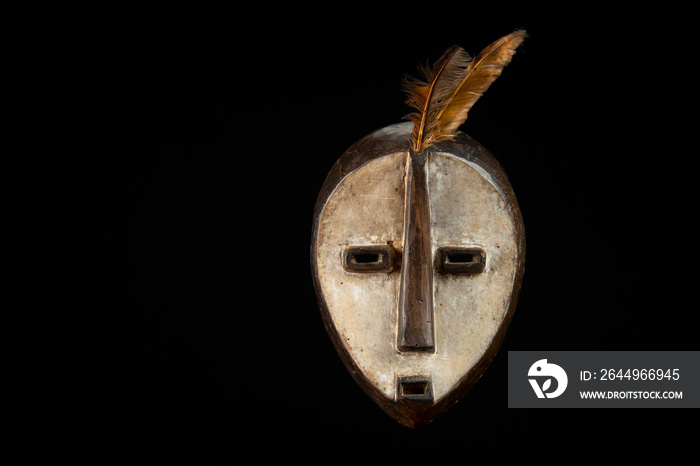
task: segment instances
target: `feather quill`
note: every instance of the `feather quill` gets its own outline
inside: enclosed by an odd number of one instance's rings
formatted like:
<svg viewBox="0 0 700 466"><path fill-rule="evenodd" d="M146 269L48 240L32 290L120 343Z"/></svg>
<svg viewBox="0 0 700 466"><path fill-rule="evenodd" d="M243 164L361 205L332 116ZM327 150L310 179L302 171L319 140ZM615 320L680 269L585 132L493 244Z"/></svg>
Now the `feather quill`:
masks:
<svg viewBox="0 0 700 466"><path fill-rule="evenodd" d="M511 60L517 48L526 37L525 31L518 30L492 43L473 59L460 47L453 46L431 67L425 66L420 69L425 81L408 77L404 82L404 89L407 94L406 104L418 110L407 117L414 123L413 135L413 149L419 152L435 142L452 139L461 125L466 121L469 110L501 73L503 69Z"/></svg>

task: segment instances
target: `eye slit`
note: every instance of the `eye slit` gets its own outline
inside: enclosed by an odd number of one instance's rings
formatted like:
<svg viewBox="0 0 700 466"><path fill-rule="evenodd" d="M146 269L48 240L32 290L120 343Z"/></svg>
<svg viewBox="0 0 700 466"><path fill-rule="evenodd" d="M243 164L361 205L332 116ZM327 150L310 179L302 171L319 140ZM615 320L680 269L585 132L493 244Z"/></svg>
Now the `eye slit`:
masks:
<svg viewBox="0 0 700 466"><path fill-rule="evenodd" d="M475 261L475 254L468 252L456 252L451 254L447 254L445 257L445 261L449 263L466 263Z"/></svg>
<svg viewBox="0 0 700 466"><path fill-rule="evenodd" d="M367 245L365 246L348 246L343 251L342 259L343 267L347 272L362 273L369 273L390 272L396 269L398 265L398 252L390 245Z"/></svg>
<svg viewBox="0 0 700 466"><path fill-rule="evenodd" d="M480 248L470 247L442 247L437 250L436 257L436 268L439 272L447 274L477 274L484 271L486 260L486 251Z"/></svg>
<svg viewBox="0 0 700 466"><path fill-rule="evenodd" d="M369 252L371 253L357 253L352 255L352 259L357 263L372 263L380 261L381 253Z"/></svg>

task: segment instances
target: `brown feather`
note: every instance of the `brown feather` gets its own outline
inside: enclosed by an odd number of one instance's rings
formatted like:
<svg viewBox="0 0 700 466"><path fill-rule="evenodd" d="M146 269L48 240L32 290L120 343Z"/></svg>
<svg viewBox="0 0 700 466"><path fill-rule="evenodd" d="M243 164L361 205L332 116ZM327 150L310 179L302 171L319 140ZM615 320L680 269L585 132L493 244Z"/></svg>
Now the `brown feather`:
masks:
<svg viewBox="0 0 700 466"><path fill-rule="evenodd" d="M526 36L525 31L518 30L494 42L487 47L473 60L459 47L453 46L436 62L432 69L426 66L421 68L426 82L414 79L407 80L404 87L408 95L407 104L417 109L417 113L408 116L414 122L413 141L414 150L418 152L435 142L452 139L461 125L466 121L469 110L500 74Z"/></svg>
<svg viewBox="0 0 700 466"><path fill-rule="evenodd" d="M431 143L437 120L435 116L443 107L446 98L464 78L466 69L471 59L460 47L453 46L443 54L441 58L437 60L432 68L426 65L420 69L425 81L409 77L404 82L404 88L408 95L406 103L419 111L409 115L409 119L414 122L414 150L419 151Z"/></svg>

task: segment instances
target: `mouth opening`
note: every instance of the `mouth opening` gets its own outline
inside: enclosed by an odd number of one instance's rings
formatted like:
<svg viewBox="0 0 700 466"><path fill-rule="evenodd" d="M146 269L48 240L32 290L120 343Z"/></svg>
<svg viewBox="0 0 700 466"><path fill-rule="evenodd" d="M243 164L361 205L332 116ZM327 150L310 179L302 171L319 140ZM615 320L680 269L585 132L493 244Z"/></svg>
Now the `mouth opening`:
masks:
<svg viewBox="0 0 700 466"><path fill-rule="evenodd" d="M410 401L433 401L432 386L430 377L420 376L411 376L409 377L400 377L397 381L397 394L399 399Z"/></svg>

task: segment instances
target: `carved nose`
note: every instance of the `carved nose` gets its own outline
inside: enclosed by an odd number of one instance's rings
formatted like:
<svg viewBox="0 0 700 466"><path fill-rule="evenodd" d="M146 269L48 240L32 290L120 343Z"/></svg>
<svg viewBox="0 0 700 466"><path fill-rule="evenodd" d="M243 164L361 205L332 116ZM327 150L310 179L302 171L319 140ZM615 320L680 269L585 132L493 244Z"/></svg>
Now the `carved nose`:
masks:
<svg viewBox="0 0 700 466"><path fill-rule="evenodd" d="M404 225L404 246L402 262L397 343L397 348L401 351L435 352L433 321L433 267L430 232L430 216L427 183L425 169L427 152L411 155L406 174L405 214Z"/></svg>

